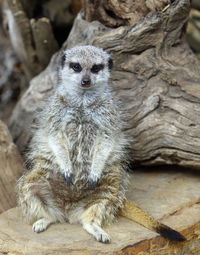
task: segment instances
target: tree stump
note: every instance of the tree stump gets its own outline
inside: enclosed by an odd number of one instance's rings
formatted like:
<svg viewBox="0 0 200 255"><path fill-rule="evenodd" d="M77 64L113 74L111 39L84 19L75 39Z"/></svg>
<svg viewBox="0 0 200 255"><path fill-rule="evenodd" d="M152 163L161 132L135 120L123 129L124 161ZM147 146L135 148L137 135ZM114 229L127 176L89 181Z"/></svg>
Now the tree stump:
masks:
<svg viewBox="0 0 200 255"><path fill-rule="evenodd" d="M115 96L120 98L127 125L125 130L132 140L131 144L132 158L136 164L148 165L169 164L176 164L196 168L200 167L200 106L200 63L189 47L185 39L185 26L190 8L190 0L176 0L161 11L148 12L145 17L139 19L136 24L114 28L106 27L98 21L87 22L84 18L84 14L80 12L75 21L71 32L61 51L54 55L47 69L31 81L29 88L17 105L10 120L10 129L13 136L20 149L24 149L31 137L29 130L30 124L33 120L33 113L51 93L52 89L57 83L56 73L57 67L60 63L60 55L63 50L77 45L90 44L104 48L111 54L114 60L114 67L112 75L113 89ZM160 1L151 1L157 3Z"/></svg>
<svg viewBox="0 0 200 255"><path fill-rule="evenodd" d="M44 232L38 234L33 232L30 225L24 224L19 209L14 208L0 215L0 253L14 255L47 255L51 254L62 255L145 255L199 255L200 247L199 237L200 217L200 196L200 188L199 175L191 174L191 169L184 171L176 168L172 171L165 169L161 171L157 169L145 171L144 170L136 171L130 179L132 184L128 192L128 197L139 204L142 208L146 210L158 219L179 231L186 236L187 241L182 243L171 242L165 239L137 224L127 219L120 217L118 221L105 228L110 235L112 239L110 244L103 244L98 242L78 225L75 224L71 225L67 223L61 224L53 224Z"/></svg>

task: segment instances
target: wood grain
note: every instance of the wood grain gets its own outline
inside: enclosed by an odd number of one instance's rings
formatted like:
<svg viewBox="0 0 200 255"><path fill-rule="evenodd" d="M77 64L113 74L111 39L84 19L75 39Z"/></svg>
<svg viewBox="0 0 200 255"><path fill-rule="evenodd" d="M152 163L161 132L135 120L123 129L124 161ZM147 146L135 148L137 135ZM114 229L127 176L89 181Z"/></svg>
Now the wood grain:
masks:
<svg viewBox="0 0 200 255"><path fill-rule="evenodd" d="M162 11L167 5L171 3L171 0L132 0L134 1L126 0L121 1L115 0L99 0L95 1L89 0L83 0L84 17L87 21L91 22L97 20L103 24L109 27L116 27L123 26L127 25L132 26L135 24L145 16L152 11Z"/></svg>
<svg viewBox="0 0 200 255"><path fill-rule="evenodd" d="M114 29L106 27L97 21L91 22L84 20L81 12L77 17L71 32L61 51L54 55L50 64L46 70L32 80L29 88L18 104L10 120L10 130L21 151L23 151L31 137L29 130L33 117L32 113L42 104L44 99L50 95L53 87L56 86L56 68L60 63L60 53L65 49L82 44L92 44L103 48L110 52L114 60L114 67L112 75L113 89L116 97L120 98L123 111L127 125L125 129L131 140L131 157L135 164L149 165L170 164L177 164L183 166L189 166L198 169L200 168L200 122L199 118L200 112L200 68L199 61L192 52L185 40L184 33L184 28L190 8L190 0L176 0L166 11L152 14L134 26L124 26Z"/></svg>
<svg viewBox="0 0 200 255"><path fill-rule="evenodd" d="M17 205L16 198L16 194L15 189L16 183L18 179L21 175L24 169L23 166L22 160L18 151L15 145L13 144L12 139L5 124L1 121L0 122L0 213L13 207Z"/></svg>

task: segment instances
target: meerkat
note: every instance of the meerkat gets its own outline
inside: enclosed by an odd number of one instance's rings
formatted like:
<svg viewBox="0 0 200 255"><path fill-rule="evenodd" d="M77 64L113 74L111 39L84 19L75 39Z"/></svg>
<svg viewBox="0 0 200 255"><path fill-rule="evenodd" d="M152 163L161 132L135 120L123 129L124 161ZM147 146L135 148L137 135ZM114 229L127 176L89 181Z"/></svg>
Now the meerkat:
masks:
<svg viewBox="0 0 200 255"><path fill-rule="evenodd" d="M126 192L128 185L128 176L125 166L127 155L126 149L128 142L126 137L122 131L123 125L119 109L112 95L110 80L112 61L109 54L102 49L91 46L78 46L64 51L58 71L58 82L53 94L48 100L42 112L37 116L38 126L33 137L29 155L32 164L32 169L23 175L18 182L18 198L22 213L27 222L32 224L32 230L38 233L45 230L50 224L58 222L80 223L86 231L90 233L98 242L109 243L111 239L103 228L103 224L110 224L119 214L135 221L148 228L157 232L171 240L184 241L185 239L181 234L158 222L132 202L126 199Z"/></svg>

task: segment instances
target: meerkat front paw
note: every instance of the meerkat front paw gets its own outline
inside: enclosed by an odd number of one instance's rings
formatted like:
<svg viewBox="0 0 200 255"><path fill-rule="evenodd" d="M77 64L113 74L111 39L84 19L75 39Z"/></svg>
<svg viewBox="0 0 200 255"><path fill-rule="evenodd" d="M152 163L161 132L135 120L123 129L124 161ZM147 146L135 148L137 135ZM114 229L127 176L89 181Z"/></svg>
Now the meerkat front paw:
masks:
<svg viewBox="0 0 200 255"><path fill-rule="evenodd" d="M93 180L90 176L88 179L88 182L91 189L95 190L98 184L99 180L99 178L94 178Z"/></svg>
<svg viewBox="0 0 200 255"><path fill-rule="evenodd" d="M50 223L48 220L44 219L41 219L37 221L33 224L32 229L33 231L38 233L42 232L47 229L47 228Z"/></svg>
<svg viewBox="0 0 200 255"><path fill-rule="evenodd" d="M64 175L64 177L68 185L74 185L73 182L73 174L71 173L65 172Z"/></svg>

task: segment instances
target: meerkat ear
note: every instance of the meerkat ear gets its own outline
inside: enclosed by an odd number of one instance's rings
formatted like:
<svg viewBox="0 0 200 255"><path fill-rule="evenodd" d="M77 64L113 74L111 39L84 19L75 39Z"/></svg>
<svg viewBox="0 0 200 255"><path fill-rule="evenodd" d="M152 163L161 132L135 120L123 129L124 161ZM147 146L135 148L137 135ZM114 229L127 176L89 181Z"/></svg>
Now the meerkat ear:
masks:
<svg viewBox="0 0 200 255"><path fill-rule="evenodd" d="M113 68L113 61L110 57L108 61L108 66L110 70Z"/></svg>
<svg viewBox="0 0 200 255"><path fill-rule="evenodd" d="M66 57L65 52L63 50L63 54L61 58L61 66L63 70L63 68L65 63Z"/></svg>

